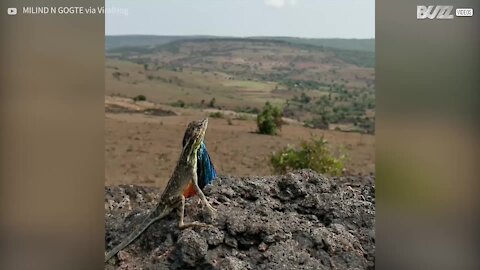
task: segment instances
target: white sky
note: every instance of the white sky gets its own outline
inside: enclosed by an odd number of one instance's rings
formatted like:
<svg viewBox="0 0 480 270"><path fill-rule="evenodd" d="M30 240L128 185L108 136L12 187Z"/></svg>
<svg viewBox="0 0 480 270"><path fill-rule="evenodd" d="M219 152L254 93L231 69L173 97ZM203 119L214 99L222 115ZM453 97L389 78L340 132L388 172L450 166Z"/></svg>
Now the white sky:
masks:
<svg viewBox="0 0 480 270"><path fill-rule="evenodd" d="M140 0L105 0L106 8L125 8L129 15L114 13L106 13L106 35L140 34L163 35L205 35L228 36L288 36L318 38L375 38L375 0L369 0Z"/></svg>

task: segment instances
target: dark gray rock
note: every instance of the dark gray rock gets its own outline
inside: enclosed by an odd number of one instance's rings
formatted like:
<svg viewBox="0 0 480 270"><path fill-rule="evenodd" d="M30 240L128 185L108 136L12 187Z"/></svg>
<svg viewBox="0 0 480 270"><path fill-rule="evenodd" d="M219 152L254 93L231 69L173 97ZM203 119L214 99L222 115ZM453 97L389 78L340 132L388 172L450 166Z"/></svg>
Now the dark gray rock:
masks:
<svg viewBox="0 0 480 270"><path fill-rule="evenodd" d="M184 230L181 235L177 242L176 249L178 262L181 262L180 267L193 267L204 262L207 254L208 246L206 239L200 236L199 234L192 230Z"/></svg>
<svg viewBox="0 0 480 270"><path fill-rule="evenodd" d="M217 228L218 227L209 227L207 228L201 232L201 234L206 240L209 246L217 246L222 243L224 242L225 237L225 233Z"/></svg>
<svg viewBox="0 0 480 270"><path fill-rule="evenodd" d="M375 257L375 179L371 176L325 177L309 170L302 170L282 176L258 177L240 177L223 176L204 191L218 212L212 219L203 206L197 204L198 198L187 199L186 214L186 221L197 221L211 223L210 227L178 230L178 217L175 212L153 225L138 239L123 251L121 258L117 255L117 261L105 266L109 269L299 269L373 269ZM154 207L161 192L153 188L130 186L105 187L106 228L105 245L108 250L120 242L123 237L142 221L150 209Z"/></svg>

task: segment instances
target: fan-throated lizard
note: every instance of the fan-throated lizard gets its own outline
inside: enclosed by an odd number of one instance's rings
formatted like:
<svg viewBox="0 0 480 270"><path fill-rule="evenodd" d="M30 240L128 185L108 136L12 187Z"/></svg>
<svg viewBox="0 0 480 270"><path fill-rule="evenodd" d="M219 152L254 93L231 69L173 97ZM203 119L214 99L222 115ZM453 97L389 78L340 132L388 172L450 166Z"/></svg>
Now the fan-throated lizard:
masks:
<svg viewBox="0 0 480 270"><path fill-rule="evenodd" d="M166 216L178 207L180 211L179 228L182 229L194 226L207 226L207 224L196 222L184 223L185 196L183 195L191 182L195 190L201 200L206 206L212 216L216 210L210 205L198 184L197 171L197 156L203 141L208 124L208 118L191 122L188 126L184 136L184 146L174 171L165 189L162 194L156 207L145 219L138 228L131 233L119 244L106 254L105 261L106 262L135 240L152 224Z"/></svg>

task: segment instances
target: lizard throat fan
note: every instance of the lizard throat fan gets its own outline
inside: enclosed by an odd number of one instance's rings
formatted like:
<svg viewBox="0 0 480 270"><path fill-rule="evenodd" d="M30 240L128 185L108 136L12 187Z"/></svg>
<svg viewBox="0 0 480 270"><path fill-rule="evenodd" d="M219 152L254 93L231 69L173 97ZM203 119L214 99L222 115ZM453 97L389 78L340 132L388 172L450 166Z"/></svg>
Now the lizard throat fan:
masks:
<svg viewBox="0 0 480 270"><path fill-rule="evenodd" d="M203 141L197 154L197 174L199 187L203 190L205 186L212 184L217 176L217 173L206 148L205 143L204 145ZM187 198L194 196L196 192L192 183L191 182L184 192L184 196Z"/></svg>
<svg viewBox="0 0 480 270"><path fill-rule="evenodd" d="M196 154L197 160L197 170L198 184L201 189L208 185L213 183L214 179L217 177L217 173L207 150L206 146L203 141L203 137ZM191 182L184 192L184 195L186 198L194 196L196 193L195 188ZM184 147L189 143L186 138L188 138L186 134L183 140L183 145Z"/></svg>

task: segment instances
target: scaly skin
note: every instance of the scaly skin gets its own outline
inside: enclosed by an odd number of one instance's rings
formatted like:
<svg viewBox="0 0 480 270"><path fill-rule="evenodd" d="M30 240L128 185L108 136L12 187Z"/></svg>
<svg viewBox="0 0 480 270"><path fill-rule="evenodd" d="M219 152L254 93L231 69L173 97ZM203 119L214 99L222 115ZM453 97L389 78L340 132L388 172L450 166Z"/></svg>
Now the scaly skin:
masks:
<svg viewBox="0 0 480 270"><path fill-rule="evenodd" d="M204 142L202 142L201 146L197 153L197 173L198 183L199 187L203 190L205 186L212 184L217 176L217 173L209 155L206 147ZM196 192L192 181L185 191L183 195L187 198L194 196ZM184 142L185 145L185 139Z"/></svg>
<svg viewBox="0 0 480 270"><path fill-rule="evenodd" d="M185 198L183 194L191 182L196 192L212 216L216 210L210 205L198 184L197 171L197 155L203 141L208 124L208 118L201 120L191 122L188 126L184 138L185 143L175 169L156 207L147 217L137 229L130 234L118 245L108 252L105 258L105 263L135 240L151 225L169 214L175 209L180 208L180 213L179 228L182 229L194 226L207 226L206 224L197 222L184 223L184 216Z"/></svg>

